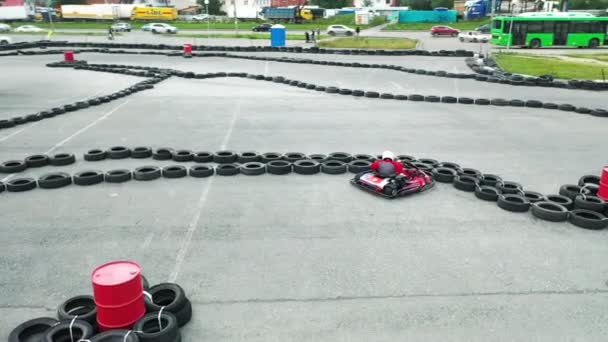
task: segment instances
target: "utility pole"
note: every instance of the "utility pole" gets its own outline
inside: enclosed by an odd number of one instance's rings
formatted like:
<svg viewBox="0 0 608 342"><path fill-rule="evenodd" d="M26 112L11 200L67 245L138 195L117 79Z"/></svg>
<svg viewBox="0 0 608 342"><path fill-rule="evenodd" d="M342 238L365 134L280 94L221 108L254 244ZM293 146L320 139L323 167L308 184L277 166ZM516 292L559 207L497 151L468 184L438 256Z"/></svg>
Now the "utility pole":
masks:
<svg viewBox="0 0 608 342"><path fill-rule="evenodd" d="M207 31L208 39L210 39L210 20L211 20L209 12L209 0L204 0L204 3L206 7L207 21Z"/></svg>
<svg viewBox="0 0 608 342"><path fill-rule="evenodd" d="M491 17L494 17L495 16L496 0L491 0Z"/></svg>

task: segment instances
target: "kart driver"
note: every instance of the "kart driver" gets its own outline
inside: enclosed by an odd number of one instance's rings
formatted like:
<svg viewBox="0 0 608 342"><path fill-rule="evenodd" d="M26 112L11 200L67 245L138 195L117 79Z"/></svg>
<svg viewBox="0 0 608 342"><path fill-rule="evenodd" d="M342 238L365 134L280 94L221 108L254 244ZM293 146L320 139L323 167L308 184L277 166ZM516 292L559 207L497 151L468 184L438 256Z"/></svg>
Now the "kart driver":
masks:
<svg viewBox="0 0 608 342"><path fill-rule="evenodd" d="M377 173L380 177L387 178L391 178L403 174L408 175L405 170L403 166L400 162L394 160L394 156L393 152L389 151L384 151L382 154L382 160L378 160L372 163L370 167L373 171Z"/></svg>

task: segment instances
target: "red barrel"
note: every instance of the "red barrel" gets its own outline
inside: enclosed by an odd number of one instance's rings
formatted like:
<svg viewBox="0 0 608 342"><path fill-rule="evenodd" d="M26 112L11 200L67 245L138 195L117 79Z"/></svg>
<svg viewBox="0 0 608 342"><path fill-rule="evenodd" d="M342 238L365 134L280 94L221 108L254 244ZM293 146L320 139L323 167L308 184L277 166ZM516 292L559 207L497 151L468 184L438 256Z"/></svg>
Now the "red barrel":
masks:
<svg viewBox="0 0 608 342"><path fill-rule="evenodd" d="M190 44L184 44L183 46L183 50L184 54L187 54L188 55L192 53L192 45Z"/></svg>
<svg viewBox="0 0 608 342"><path fill-rule="evenodd" d="M64 61L67 62L73 62L74 60L74 52L72 51L65 51L64 54Z"/></svg>
<svg viewBox="0 0 608 342"><path fill-rule="evenodd" d="M600 182L602 182L608 184L608 166L605 166L602 171L602 173L600 178Z"/></svg>
<svg viewBox="0 0 608 342"><path fill-rule="evenodd" d="M604 200L608 201L608 182L600 182L598 191L597 196L598 197Z"/></svg>
<svg viewBox="0 0 608 342"><path fill-rule="evenodd" d="M114 261L102 265L96 268L92 274L92 278L94 298L97 308L97 323L102 331L113 329L130 329L138 319L144 316L145 312L145 306L143 294L143 284L141 274L141 268L137 263L130 261Z"/></svg>

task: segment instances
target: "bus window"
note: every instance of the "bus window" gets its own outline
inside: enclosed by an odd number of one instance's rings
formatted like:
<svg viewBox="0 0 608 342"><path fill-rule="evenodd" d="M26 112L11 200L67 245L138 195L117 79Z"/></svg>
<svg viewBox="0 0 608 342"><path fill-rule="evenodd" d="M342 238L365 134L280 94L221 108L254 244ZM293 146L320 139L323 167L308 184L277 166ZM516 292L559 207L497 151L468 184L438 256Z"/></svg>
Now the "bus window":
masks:
<svg viewBox="0 0 608 342"><path fill-rule="evenodd" d="M497 29L501 29L501 24L502 26L503 21L499 20L494 20L493 25L493 27L491 28Z"/></svg>
<svg viewBox="0 0 608 342"><path fill-rule="evenodd" d="M553 33L554 32L554 28L555 26L553 21L544 21L543 24L543 32L549 33Z"/></svg>
<svg viewBox="0 0 608 342"><path fill-rule="evenodd" d="M510 33L511 27L511 25L512 21L504 21L503 29L503 33Z"/></svg>
<svg viewBox="0 0 608 342"><path fill-rule="evenodd" d="M542 33L543 31L542 22L528 22L527 25L527 32L530 33Z"/></svg>

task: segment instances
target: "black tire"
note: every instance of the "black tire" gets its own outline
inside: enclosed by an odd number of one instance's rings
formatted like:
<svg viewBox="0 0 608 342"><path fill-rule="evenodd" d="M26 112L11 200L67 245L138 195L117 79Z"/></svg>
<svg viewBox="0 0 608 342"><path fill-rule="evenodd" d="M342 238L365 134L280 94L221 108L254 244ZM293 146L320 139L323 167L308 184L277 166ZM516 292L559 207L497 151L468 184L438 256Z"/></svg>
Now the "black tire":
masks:
<svg viewBox="0 0 608 342"><path fill-rule="evenodd" d="M283 155L283 159L284 159L292 163L298 160L304 160L309 158L306 155L306 154L298 152L288 152Z"/></svg>
<svg viewBox="0 0 608 342"><path fill-rule="evenodd" d="M586 185L587 184L592 184L599 185L600 181L600 177L595 175L585 175L581 177L578 182L578 185L582 187Z"/></svg>
<svg viewBox="0 0 608 342"><path fill-rule="evenodd" d="M141 342L138 336L135 332L128 330L110 330L98 334L90 338L90 342L117 342L115 341L124 342Z"/></svg>
<svg viewBox="0 0 608 342"><path fill-rule="evenodd" d="M403 95L399 94L398 95L394 95L393 99L398 100L404 101L402 100L408 100L408 96L407 95Z"/></svg>
<svg viewBox="0 0 608 342"><path fill-rule="evenodd" d="M371 170L371 166L372 160L359 159L355 159L348 163L348 168L349 172L354 173L358 173L365 172Z"/></svg>
<svg viewBox="0 0 608 342"><path fill-rule="evenodd" d="M35 188L36 188L37 184L35 180L31 178L13 178L6 182L5 186L7 191L10 192L21 192L31 190Z"/></svg>
<svg viewBox="0 0 608 342"><path fill-rule="evenodd" d="M477 178L481 180L482 176L482 174L479 170L471 168L461 168L458 172L459 175L464 175L473 177Z"/></svg>
<svg viewBox="0 0 608 342"><path fill-rule="evenodd" d="M150 287L149 283L147 279L144 275L141 275L142 281L142 285L143 289L147 292L148 291Z"/></svg>
<svg viewBox="0 0 608 342"><path fill-rule="evenodd" d="M546 103L543 103L542 107L546 109L557 109L558 107L558 105L554 103L544 102Z"/></svg>
<svg viewBox="0 0 608 342"><path fill-rule="evenodd" d="M216 167L216 174L222 176L231 176L239 174L240 170L238 165L234 164L221 164Z"/></svg>
<svg viewBox="0 0 608 342"><path fill-rule="evenodd" d="M466 97L459 97L458 99L458 103L463 104L472 104L474 103L474 99Z"/></svg>
<svg viewBox="0 0 608 342"><path fill-rule="evenodd" d="M583 209L600 213L604 213L605 210L607 210L606 202L602 199L598 197L594 196L587 196L577 195L574 200L574 209Z"/></svg>
<svg viewBox="0 0 608 342"><path fill-rule="evenodd" d="M139 146L132 149L131 153L131 157L137 159L142 159L151 157L153 153L151 148L143 146Z"/></svg>
<svg viewBox="0 0 608 342"><path fill-rule="evenodd" d="M456 176L453 183L455 188L458 189L462 191L471 192L475 191L479 184L479 179L474 177L462 175L458 176Z"/></svg>
<svg viewBox="0 0 608 342"><path fill-rule="evenodd" d="M282 154L275 152L268 152L261 155L261 162L266 163L267 163L274 160L281 160L282 158Z"/></svg>
<svg viewBox="0 0 608 342"><path fill-rule="evenodd" d="M527 107L536 108L540 108L544 105L543 104L541 101L533 100L529 100L525 102L525 106Z"/></svg>
<svg viewBox="0 0 608 342"><path fill-rule="evenodd" d="M214 174L214 169L211 167L204 165L195 165L190 168L189 173L191 177L198 178L203 178L211 176Z"/></svg>
<svg viewBox="0 0 608 342"><path fill-rule="evenodd" d="M380 94L378 92L370 91L366 91L364 95L365 97L370 98L379 98Z"/></svg>
<svg viewBox="0 0 608 342"><path fill-rule="evenodd" d="M408 155L398 155L394 158L402 163L405 162L409 163L414 162L417 160L414 156ZM374 160L376 160L375 158Z"/></svg>
<svg viewBox="0 0 608 342"><path fill-rule="evenodd" d="M34 155L26 157L24 161L29 168L36 167L41 167L45 166L49 164L49 157L46 155Z"/></svg>
<svg viewBox="0 0 608 342"><path fill-rule="evenodd" d="M352 95L353 91L350 89L341 88L339 91L339 94L344 95Z"/></svg>
<svg viewBox="0 0 608 342"><path fill-rule="evenodd" d="M179 328L185 325L191 320L192 314L192 306L191 301L187 300L186 304L182 309L175 313L175 314Z"/></svg>
<svg viewBox="0 0 608 342"><path fill-rule="evenodd" d="M393 99L396 97L392 94L388 93L382 93L380 96L380 98L385 99Z"/></svg>
<svg viewBox="0 0 608 342"><path fill-rule="evenodd" d="M194 157L194 154L189 150L176 150L178 151L173 151L172 156L172 160L178 162L183 162L192 161Z"/></svg>
<svg viewBox="0 0 608 342"><path fill-rule="evenodd" d="M131 156L131 150L128 148L124 146L115 146L108 149L107 154L108 158L113 159L122 159L127 158Z"/></svg>
<svg viewBox="0 0 608 342"><path fill-rule="evenodd" d="M457 171L461 169L461 167L459 164L452 162L440 162L437 166L437 167L442 168L447 168L452 169Z"/></svg>
<svg viewBox="0 0 608 342"><path fill-rule="evenodd" d="M137 321L132 330L136 331L141 342L166 342L181 341L181 335L178 326L177 319L173 313L164 310L160 316L160 322L161 326L159 328L159 316L158 312L152 312L147 314L138 321Z"/></svg>
<svg viewBox="0 0 608 342"><path fill-rule="evenodd" d="M365 91L361 90L353 90L352 93L353 96L357 97L361 97L365 95Z"/></svg>
<svg viewBox="0 0 608 342"><path fill-rule="evenodd" d="M95 170L89 170L85 171L79 172L73 176L73 180L74 184L83 186L94 185L100 183L104 181L104 176L103 172Z"/></svg>
<svg viewBox="0 0 608 342"><path fill-rule="evenodd" d="M245 175L261 175L265 173L266 173L266 165L260 162L247 162L249 163L245 163L240 166L240 173L241 173Z"/></svg>
<svg viewBox="0 0 608 342"><path fill-rule="evenodd" d="M582 209L573 209L570 213L568 218L569 222L576 226L586 229L597 230L604 229L608 225L608 221L605 216L599 213L593 211Z"/></svg>
<svg viewBox="0 0 608 342"><path fill-rule="evenodd" d="M565 196L569 198L574 201L575 197L581 194L581 187L577 185L573 184L565 184L560 187L559 192L560 195Z"/></svg>
<svg viewBox="0 0 608 342"><path fill-rule="evenodd" d="M534 203L542 201L546 201L546 200L545 196L540 193L532 191L526 191L528 190L524 191L523 192L523 196L531 202L529 203Z"/></svg>
<svg viewBox="0 0 608 342"><path fill-rule="evenodd" d="M135 180L142 181L148 181L155 180L161 177L161 173L162 173L160 168L156 166L143 166L135 169L133 173L133 177Z"/></svg>
<svg viewBox="0 0 608 342"><path fill-rule="evenodd" d="M499 98L493 98L495 99L491 99L490 102L492 105L499 106L505 106L509 104L509 102L507 100Z"/></svg>
<svg viewBox="0 0 608 342"><path fill-rule="evenodd" d="M327 155L321 154L310 154L309 156L308 154L308 159L314 160L318 162L321 162L328 159Z"/></svg>
<svg viewBox="0 0 608 342"><path fill-rule="evenodd" d="M320 167L321 167L320 163L314 160L300 160L293 163L293 168L295 173L305 175L309 175L316 174L320 172Z"/></svg>
<svg viewBox="0 0 608 342"><path fill-rule="evenodd" d="M559 110L570 112L575 110L577 108L572 105L568 104L559 104L557 108Z"/></svg>
<svg viewBox="0 0 608 342"><path fill-rule="evenodd" d="M173 283L162 283L150 287L147 291L151 297L145 295L145 303L147 312L158 312L163 307L164 312L169 311L167 312L175 313L182 309L187 304L187 298L184 290L180 285Z"/></svg>
<svg viewBox="0 0 608 342"><path fill-rule="evenodd" d="M569 214L568 209L560 204L554 202L548 201L540 201L531 204L531 209L532 215L542 220L554 222L562 222L567 220Z"/></svg>
<svg viewBox="0 0 608 342"><path fill-rule="evenodd" d="M486 185L496 187L498 183L502 183L502 178L496 175L490 174L482 174L481 183L481 185Z"/></svg>
<svg viewBox="0 0 608 342"><path fill-rule="evenodd" d="M565 196L555 194L545 195L547 201L552 202L559 204L563 206L569 210L572 210L574 207L573 200Z"/></svg>
<svg viewBox="0 0 608 342"><path fill-rule="evenodd" d="M55 318L45 317L38 318L32 319L22 323L15 328L11 331L8 337L8 342L24 342L29 341L36 342L41 341L44 336L45 331L49 330L53 326L59 322Z"/></svg>
<svg viewBox="0 0 608 342"><path fill-rule="evenodd" d="M524 197L520 195L510 194L503 194L499 196L497 203L498 207L508 211L515 212L527 212L530 207L530 202Z"/></svg>
<svg viewBox="0 0 608 342"><path fill-rule="evenodd" d="M424 101L424 96L419 94L411 94L413 95L409 95L408 98L411 101L416 101L414 102Z"/></svg>
<svg viewBox="0 0 608 342"><path fill-rule="evenodd" d="M211 152L201 151L199 152L194 153L193 160L194 162L201 163L212 162L213 160L213 155Z"/></svg>
<svg viewBox="0 0 608 342"><path fill-rule="evenodd" d="M86 152L83 157L85 161L98 161L106 159L107 155L107 152L99 149L93 149Z"/></svg>
<svg viewBox="0 0 608 342"><path fill-rule="evenodd" d="M105 173L104 178L105 182L112 183L120 183L128 181L132 179L132 172L129 170L123 169L120 169L116 170L111 170Z"/></svg>
<svg viewBox="0 0 608 342"><path fill-rule="evenodd" d="M155 160L169 160L172 158L172 154L173 150L169 148L158 148L153 152L152 157Z"/></svg>
<svg viewBox="0 0 608 342"><path fill-rule="evenodd" d="M38 180L38 187L46 189L54 189L66 186L72 184L72 178L69 174L62 172L53 172L55 173L50 173L42 175Z"/></svg>
<svg viewBox="0 0 608 342"><path fill-rule="evenodd" d="M347 169L347 165L345 162L337 160L328 160L321 163L321 172L328 174L341 174L346 173Z"/></svg>
<svg viewBox="0 0 608 342"><path fill-rule="evenodd" d="M444 103L457 103L458 99L456 97L450 96L442 96L441 98L441 102Z"/></svg>
<svg viewBox="0 0 608 342"><path fill-rule="evenodd" d="M284 175L290 173L292 170L292 163L288 161L284 160L272 160L266 164L267 171L269 174L278 175Z"/></svg>
<svg viewBox="0 0 608 342"><path fill-rule="evenodd" d="M230 164L236 162L238 157L236 153L232 151L217 151L213 156L213 161L219 164Z"/></svg>
<svg viewBox="0 0 608 342"><path fill-rule="evenodd" d="M429 165L430 166L433 168L437 167L439 163L437 160L429 158L421 158L417 160L417 162Z"/></svg>
<svg viewBox="0 0 608 342"><path fill-rule="evenodd" d="M3 162L0 166L0 172L3 173L17 173L23 171L27 168L27 165L25 161L17 160L11 160L9 161Z"/></svg>
<svg viewBox="0 0 608 342"><path fill-rule="evenodd" d="M499 190L500 190L502 194L521 194L523 190L523 186L520 184L515 182L509 181L502 181L496 185Z"/></svg>
<svg viewBox="0 0 608 342"><path fill-rule="evenodd" d="M335 87L327 87L325 90L326 93L333 93L331 94L337 93L339 92L339 88Z"/></svg>
<svg viewBox="0 0 608 342"><path fill-rule="evenodd" d="M181 165L169 165L171 166L167 166L162 169L162 176L165 178L171 178L169 179L177 178L181 178L186 177L188 173L187 168Z"/></svg>
<svg viewBox="0 0 608 342"><path fill-rule="evenodd" d="M475 188L475 196L480 199L487 201L491 201L496 202L498 199L500 195L500 191L496 188L492 186L484 185Z"/></svg>
<svg viewBox="0 0 608 342"><path fill-rule="evenodd" d="M96 327L96 322L97 308L92 295L81 295L70 298L58 306L57 314L60 321L72 320L74 317L78 316L78 320L83 320Z"/></svg>
<svg viewBox="0 0 608 342"><path fill-rule="evenodd" d="M4 183L0 182L0 193L4 192L6 189L6 187Z"/></svg>
<svg viewBox="0 0 608 342"><path fill-rule="evenodd" d="M431 172L434 167L433 165L421 162L416 161L416 162L409 163L420 170L424 171Z"/></svg>
<svg viewBox="0 0 608 342"><path fill-rule="evenodd" d="M452 168L442 167L437 167L432 170L432 173L433 179L439 182L446 183L452 183L457 175L457 171L456 170Z"/></svg>
<svg viewBox="0 0 608 342"><path fill-rule="evenodd" d="M51 327L50 329L46 330L41 341L42 342L71 341L70 336L73 336L75 342L84 339L88 339L93 336L94 332L94 328L86 321L77 319L73 321L64 321Z"/></svg>
<svg viewBox="0 0 608 342"><path fill-rule="evenodd" d="M491 102L487 99L483 98L477 98L479 99L475 99L474 103L477 105L489 105L490 103Z"/></svg>
<svg viewBox="0 0 608 342"><path fill-rule="evenodd" d="M429 96L425 96L424 99L425 102L434 102L432 103L440 102L440 97L433 95L427 95Z"/></svg>
<svg viewBox="0 0 608 342"><path fill-rule="evenodd" d="M75 163L76 159L74 154L60 153L55 155L49 158L50 165L57 166L62 166L69 165Z"/></svg>
<svg viewBox="0 0 608 342"><path fill-rule="evenodd" d="M588 46L588 48L597 48L599 45L599 40L597 38L593 38L589 41Z"/></svg>
<svg viewBox="0 0 608 342"><path fill-rule="evenodd" d="M261 156L256 152L252 151L238 153L237 162L242 164L250 162L258 162L261 160Z"/></svg>
<svg viewBox="0 0 608 342"><path fill-rule="evenodd" d="M351 154L350 153L342 152L333 152L328 155L327 160L335 160L340 161L344 163L348 163L348 162L352 161L353 158Z"/></svg>
<svg viewBox="0 0 608 342"><path fill-rule="evenodd" d="M533 49L537 49L541 47L541 43L539 39L533 39L530 41L530 45L529 47Z"/></svg>

